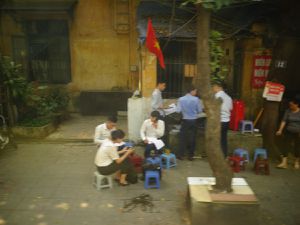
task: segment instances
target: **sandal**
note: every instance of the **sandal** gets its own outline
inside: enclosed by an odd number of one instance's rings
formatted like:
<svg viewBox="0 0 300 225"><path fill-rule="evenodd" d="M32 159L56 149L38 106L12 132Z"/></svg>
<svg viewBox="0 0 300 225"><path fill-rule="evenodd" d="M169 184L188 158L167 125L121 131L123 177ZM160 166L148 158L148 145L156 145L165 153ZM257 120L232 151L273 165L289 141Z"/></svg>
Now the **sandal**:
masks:
<svg viewBox="0 0 300 225"><path fill-rule="evenodd" d="M119 185L122 186L128 186L130 184L126 182L127 183L120 183L119 181Z"/></svg>

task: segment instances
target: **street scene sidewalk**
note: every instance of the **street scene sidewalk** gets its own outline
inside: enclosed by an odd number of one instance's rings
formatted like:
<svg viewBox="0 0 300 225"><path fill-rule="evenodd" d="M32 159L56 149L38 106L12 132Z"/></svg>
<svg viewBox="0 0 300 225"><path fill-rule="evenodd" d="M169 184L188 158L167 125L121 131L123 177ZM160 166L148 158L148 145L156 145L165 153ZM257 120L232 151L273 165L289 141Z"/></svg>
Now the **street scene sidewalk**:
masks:
<svg viewBox="0 0 300 225"><path fill-rule="evenodd" d="M69 119L63 122L54 133L50 134L46 139L46 141L61 141L88 142L92 142L94 137L95 127L100 124L107 120L107 116L81 116L80 114L72 113ZM123 130L127 133L127 118L123 116L118 116L118 127Z"/></svg>
<svg viewBox="0 0 300 225"><path fill-rule="evenodd" d="M142 180L137 184L121 187L114 183L114 188L97 191L93 184L94 160L96 149L90 138L93 134L95 125L102 122L101 117L80 117L72 116L72 120L64 122L57 131L48 137L45 141L20 143L17 149L8 148L0 152L0 224L24 225L81 224L103 224L107 225L114 224L127 224L168 225L190 224L189 214L186 206L187 186L187 177L211 177L212 173L206 159L199 159L192 161L179 161L177 167L164 171L160 189L145 189ZM259 201L259 215L252 215L259 218L260 224L275 225L285 224L290 225L296 225L300 220L300 216L298 211L300 204L299 188L300 182L300 175L299 170L290 169L284 170L274 169L275 165L271 163L271 172L270 176L254 174L251 163L244 172L235 173L235 177L244 177L255 193ZM142 194L148 194L153 198L148 205L138 205L129 212L123 207L132 199ZM58 136L57 140L65 140L65 143L53 141L49 144L48 139ZM83 142L73 142L77 135L83 138ZM136 152L142 155L143 148L137 146ZM231 216L243 216L237 215L233 211ZM229 220L222 224L231 224ZM65 136L68 133L76 136ZM212 225L216 221L212 218ZM149 207L152 203L154 207ZM68 137L70 141L66 141Z"/></svg>

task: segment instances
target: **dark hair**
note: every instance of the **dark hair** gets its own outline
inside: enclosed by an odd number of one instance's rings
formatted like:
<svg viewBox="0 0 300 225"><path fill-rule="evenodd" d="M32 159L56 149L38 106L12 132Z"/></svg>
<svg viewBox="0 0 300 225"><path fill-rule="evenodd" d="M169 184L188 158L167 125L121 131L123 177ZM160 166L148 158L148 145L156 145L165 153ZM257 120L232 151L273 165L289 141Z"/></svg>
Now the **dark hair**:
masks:
<svg viewBox="0 0 300 225"><path fill-rule="evenodd" d="M151 113L151 117L154 117L158 119L160 117L160 113L157 111L152 111Z"/></svg>
<svg viewBox="0 0 300 225"><path fill-rule="evenodd" d="M162 84L166 84L166 81L164 80L159 80L158 82L157 80L157 85Z"/></svg>
<svg viewBox="0 0 300 225"><path fill-rule="evenodd" d="M108 116L107 121L114 122L112 123L117 123L117 119L118 121L117 116L113 115L112 116Z"/></svg>
<svg viewBox="0 0 300 225"><path fill-rule="evenodd" d="M124 131L123 131L119 129L112 131L111 134L111 138L113 141L118 139L122 139L126 136L125 135Z"/></svg>
<svg viewBox="0 0 300 225"><path fill-rule="evenodd" d="M290 99L290 102L294 102L293 103L298 105L299 108L300 106L300 96L295 96L294 98Z"/></svg>
<svg viewBox="0 0 300 225"><path fill-rule="evenodd" d="M190 85L186 88L186 92L189 93L194 90L198 90L197 89L195 86L191 85Z"/></svg>
<svg viewBox="0 0 300 225"><path fill-rule="evenodd" d="M219 80L215 80L210 83L213 85L214 85L218 86L222 88L225 88L226 85L225 85L224 81Z"/></svg>

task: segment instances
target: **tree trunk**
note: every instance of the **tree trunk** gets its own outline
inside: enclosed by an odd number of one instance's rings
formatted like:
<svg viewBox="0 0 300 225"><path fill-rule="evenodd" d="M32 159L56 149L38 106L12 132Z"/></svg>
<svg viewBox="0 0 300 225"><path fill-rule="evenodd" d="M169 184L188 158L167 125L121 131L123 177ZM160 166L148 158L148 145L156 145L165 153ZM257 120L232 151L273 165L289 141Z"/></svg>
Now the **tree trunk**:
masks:
<svg viewBox="0 0 300 225"><path fill-rule="evenodd" d="M220 133L220 101L216 101L211 87L210 70L209 61L210 63L209 50L209 42L210 11L204 8L201 4L197 4L197 14L198 12L197 21L197 72L193 82L198 89L204 102L207 117L207 121L205 135L205 147L209 163L213 173L213 175L216 179L216 184L213 188L218 191L225 191L230 192L232 191L231 182L233 175L231 170L228 164L225 160L221 150Z"/></svg>
<svg viewBox="0 0 300 225"><path fill-rule="evenodd" d="M281 140L282 139L277 136L277 138L275 134L278 128L278 124L279 110L280 103L278 102L265 101L264 105L264 109L261 126L263 138L263 145L268 151L269 155L275 157L279 159L281 154L277 146L280 142Z"/></svg>

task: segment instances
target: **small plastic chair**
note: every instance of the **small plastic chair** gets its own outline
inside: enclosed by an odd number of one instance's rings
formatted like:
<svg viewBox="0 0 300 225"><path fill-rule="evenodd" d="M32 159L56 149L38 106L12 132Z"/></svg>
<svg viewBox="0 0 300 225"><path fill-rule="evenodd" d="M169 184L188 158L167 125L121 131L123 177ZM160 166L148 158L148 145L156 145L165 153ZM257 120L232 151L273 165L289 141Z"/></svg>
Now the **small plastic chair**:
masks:
<svg viewBox="0 0 300 225"><path fill-rule="evenodd" d="M162 169L162 159L159 157L147 157L146 159L146 163L153 164L159 164Z"/></svg>
<svg viewBox="0 0 300 225"><path fill-rule="evenodd" d="M245 164L243 163L245 162L249 163L250 160L248 151L244 149L239 148L234 150L234 155L239 156L241 159L242 157L242 161L241 164Z"/></svg>
<svg viewBox="0 0 300 225"><path fill-rule="evenodd" d="M145 189L154 188L158 188L159 190L160 186L160 182L159 173L158 171L151 171L149 170L145 172L145 178L144 187Z"/></svg>
<svg viewBox="0 0 300 225"><path fill-rule="evenodd" d="M176 158L175 154L171 153L169 154L165 154L165 153L161 155L162 165L162 167L168 169L172 167L174 167L178 164L176 162Z"/></svg>
<svg viewBox="0 0 300 225"><path fill-rule="evenodd" d="M263 157L264 159L268 159L267 154L267 150L262 148L256 148L254 153L254 157L253 162L255 163L257 158L259 155Z"/></svg>
<svg viewBox="0 0 300 225"><path fill-rule="evenodd" d="M113 183L112 176L110 175L103 175L101 174L97 171L95 171L94 174L94 185L95 185L97 190L100 190L104 188L113 188Z"/></svg>
<svg viewBox="0 0 300 225"><path fill-rule="evenodd" d="M238 156L231 156L233 157L228 157L229 163L229 164L231 168L234 173L239 173L241 168L241 164L242 158Z"/></svg>
<svg viewBox="0 0 300 225"><path fill-rule="evenodd" d="M241 120L240 123L240 130L243 134L244 133L248 132L253 133L254 129L253 122L248 120Z"/></svg>

